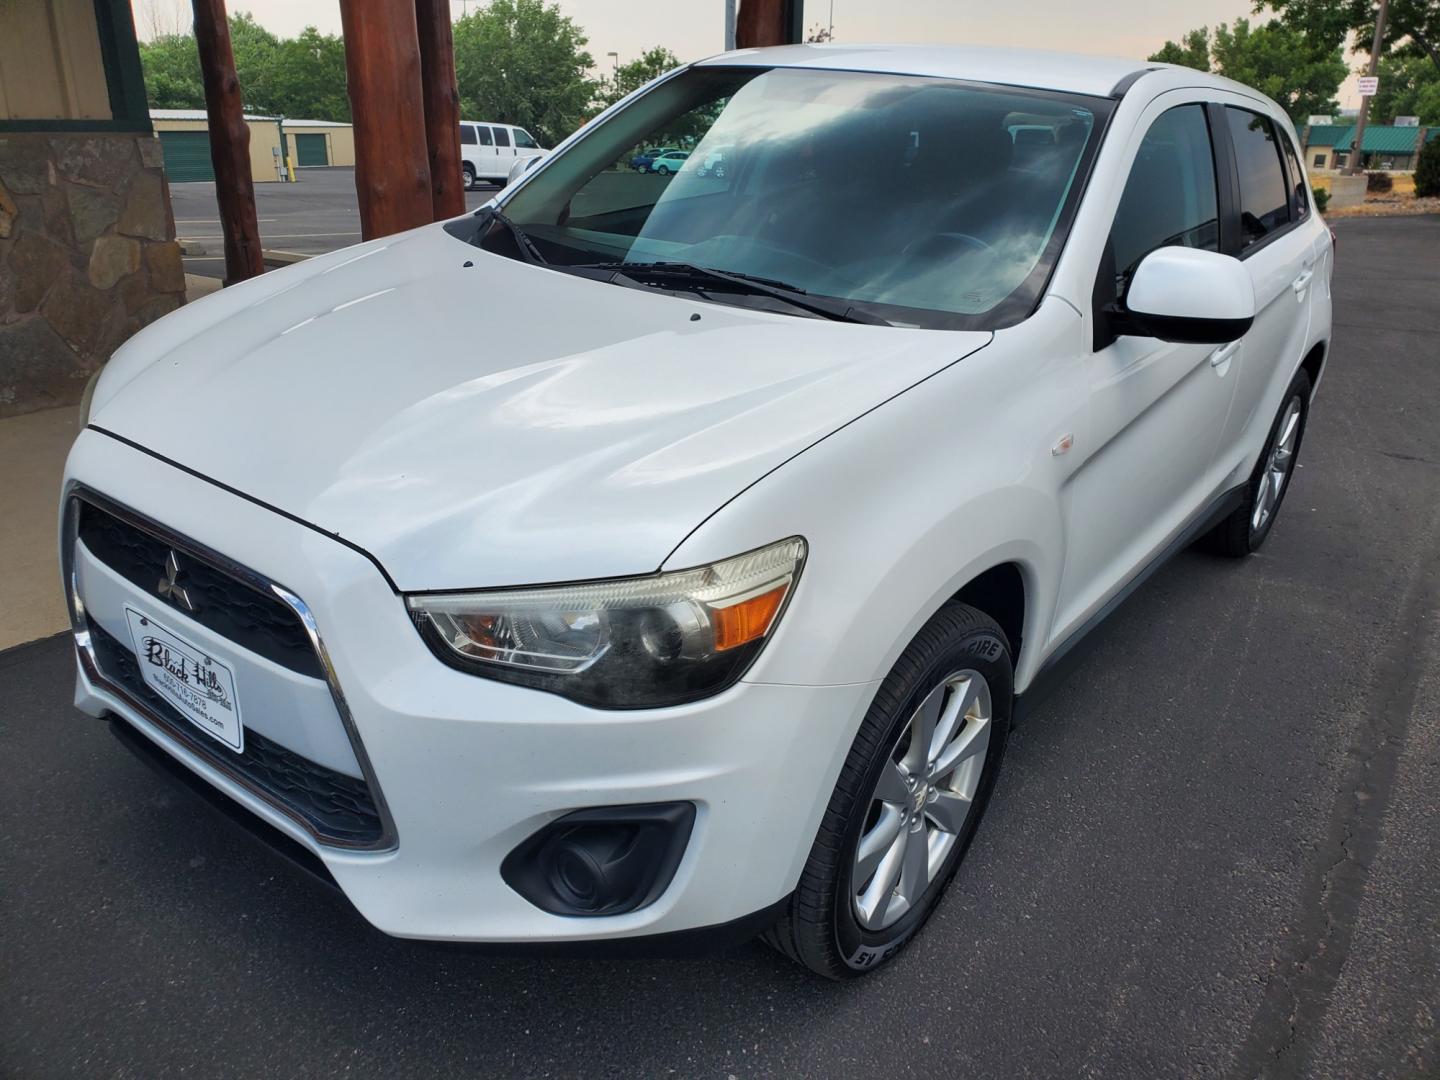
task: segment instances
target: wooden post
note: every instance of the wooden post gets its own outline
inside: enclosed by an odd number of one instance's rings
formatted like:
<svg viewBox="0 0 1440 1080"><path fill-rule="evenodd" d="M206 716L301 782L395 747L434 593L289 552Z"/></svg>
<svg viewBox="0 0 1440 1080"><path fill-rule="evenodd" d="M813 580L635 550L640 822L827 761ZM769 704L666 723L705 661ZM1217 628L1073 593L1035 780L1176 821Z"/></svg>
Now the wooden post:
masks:
<svg viewBox="0 0 1440 1080"><path fill-rule="evenodd" d="M244 117L240 84L236 74L224 0L193 0L194 26L205 94L211 153L225 254L225 285L257 276L264 272L249 154L249 132Z"/></svg>
<svg viewBox="0 0 1440 1080"><path fill-rule="evenodd" d="M430 170L421 87L421 69L414 0L340 0L345 45L348 94L351 106L356 159L356 182L363 237L367 240L430 223L433 219Z"/></svg>
<svg viewBox="0 0 1440 1080"><path fill-rule="evenodd" d="M803 0L741 0L736 22L735 43L737 49L799 43L803 37Z"/></svg>
<svg viewBox="0 0 1440 1080"><path fill-rule="evenodd" d="M415 0L424 112L430 176L433 220L442 220L462 214L466 208L461 168L459 133L459 100L456 76L449 0Z"/></svg>

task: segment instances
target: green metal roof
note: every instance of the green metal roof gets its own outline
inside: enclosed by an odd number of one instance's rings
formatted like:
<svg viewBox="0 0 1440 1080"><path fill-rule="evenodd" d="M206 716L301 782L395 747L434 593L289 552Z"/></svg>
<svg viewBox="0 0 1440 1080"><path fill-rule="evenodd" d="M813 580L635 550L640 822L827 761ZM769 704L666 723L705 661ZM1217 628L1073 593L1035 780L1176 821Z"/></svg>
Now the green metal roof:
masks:
<svg viewBox="0 0 1440 1080"><path fill-rule="evenodd" d="M1399 127L1388 125L1367 125L1364 134L1363 151L1367 153L1393 153L1404 154L1413 153L1419 131L1414 127ZM1354 125L1316 125L1310 129L1307 147L1335 147L1347 151L1351 146L1354 134ZM1430 131L1426 138L1434 137L1435 131Z"/></svg>

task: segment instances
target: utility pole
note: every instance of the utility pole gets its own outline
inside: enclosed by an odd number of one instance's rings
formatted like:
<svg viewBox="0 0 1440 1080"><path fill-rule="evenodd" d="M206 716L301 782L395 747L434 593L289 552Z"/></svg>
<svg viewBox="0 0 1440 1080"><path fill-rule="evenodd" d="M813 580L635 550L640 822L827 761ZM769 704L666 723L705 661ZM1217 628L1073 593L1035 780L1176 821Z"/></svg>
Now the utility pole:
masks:
<svg viewBox="0 0 1440 1080"><path fill-rule="evenodd" d="M733 51L736 47L736 0L725 0L724 9L725 24L724 29L724 45L725 51Z"/></svg>
<svg viewBox="0 0 1440 1080"><path fill-rule="evenodd" d="M1362 159L1363 140L1371 99L1370 95L1363 95L1354 130L1354 136L1346 175L1355 176L1363 172ZM1389 0L1380 0L1368 68L1368 75L1372 77L1376 76L1380 57L1383 46L1383 37Z"/></svg>

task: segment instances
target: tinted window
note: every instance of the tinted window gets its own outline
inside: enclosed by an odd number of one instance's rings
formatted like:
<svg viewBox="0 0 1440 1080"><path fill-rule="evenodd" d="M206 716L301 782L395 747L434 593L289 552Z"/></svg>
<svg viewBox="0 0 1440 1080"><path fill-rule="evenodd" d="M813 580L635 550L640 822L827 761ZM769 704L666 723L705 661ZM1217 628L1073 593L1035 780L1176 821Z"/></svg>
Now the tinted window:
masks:
<svg viewBox="0 0 1440 1080"><path fill-rule="evenodd" d="M462 125L460 129L460 140L462 144L472 145L477 143L474 128L469 125Z"/></svg>
<svg viewBox="0 0 1440 1080"><path fill-rule="evenodd" d="M534 138L525 130L516 128L514 131L515 139L515 146L522 148L528 148L539 149L538 145Z"/></svg>
<svg viewBox="0 0 1440 1080"><path fill-rule="evenodd" d="M481 145L488 146L494 145L494 142L491 130L488 126L478 126L477 129Z"/></svg>
<svg viewBox="0 0 1440 1080"><path fill-rule="evenodd" d="M1248 247L1289 223L1287 184L1281 163L1279 142L1273 125L1269 119L1254 113L1226 106L1226 114L1234 146L1239 177L1242 227L1242 247Z"/></svg>
<svg viewBox="0 0 1440 1080"><path fill-rule="evenodd" d="M1310 210L1307 189L1308 183L1305 172L1293 143L1282 131L1280 139L1286 160L1289 179L1294 195L1293 207L1299 219L1304 219Z"/></svg>
<svg viewBox="0 0 1440 1080"><path fill-rule="evenodd" d="M1143 257L1161 246L1184 246L1218 251L1218 205L1213 154L1203 105L1178 106L1161 115L1144 135L1123 192L1111 232L1116 279L1113 299L1123 292L1124 284Z"/></svg>
<svg viewBox="0 0 1440 1080"><path fill-rule="evenodd" d="M510 138L508 129L503 127L494 128L495 141L497 146L506 147L510 146Z"/></svg>

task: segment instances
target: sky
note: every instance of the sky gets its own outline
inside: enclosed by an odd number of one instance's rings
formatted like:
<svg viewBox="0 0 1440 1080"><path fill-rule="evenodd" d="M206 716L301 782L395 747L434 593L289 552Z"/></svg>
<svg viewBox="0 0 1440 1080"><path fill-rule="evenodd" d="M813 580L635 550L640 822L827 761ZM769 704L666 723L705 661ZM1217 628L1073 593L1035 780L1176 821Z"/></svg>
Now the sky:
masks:
<svg viewBox="0 0 1440 1080"><path fill-rule="evenodd" d="M832 0L805 0L806 29L830 22L832 7L835 38L841 42L922 42L1016 46L1143 58L1190 29L1250 16L1252 4L1246 0L1110 0L1102 5L1065 0ZM556 0L563 11L587 31L590 52L602 70L615 62L606 55L614 50L624 64L655 44L670 48L683 62L723 51L724 0ZM339 0L229 0L230 11L249 11L264 26L282 36L291 36L310 24L327 33L340 33ZM188 28L188 0L133 0L138 33L145 39L160 31ZM1359 105L1352 76L1340 89L1342 107ZM480 5L483 0L450 0L455 17Z"/></svg>

